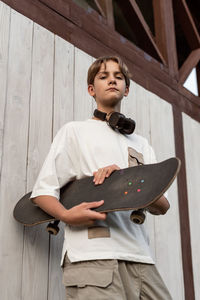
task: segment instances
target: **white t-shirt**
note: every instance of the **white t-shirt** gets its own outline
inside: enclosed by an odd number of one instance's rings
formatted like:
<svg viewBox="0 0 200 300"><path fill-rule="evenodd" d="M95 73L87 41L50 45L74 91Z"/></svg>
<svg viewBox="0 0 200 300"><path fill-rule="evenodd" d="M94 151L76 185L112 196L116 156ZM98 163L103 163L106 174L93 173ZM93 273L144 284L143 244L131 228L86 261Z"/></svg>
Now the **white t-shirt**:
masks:
<svg viewBox="0 0 200 300"><path fill-rule="evenodd" d="M109 127L104 121L90 119L85 121L76 121L68 123L61 128L54 139L52 145L35 184L31 197L35 197L41 195L50 195L59 199L59 189L71 180L78 179L88 176L92 176L94 171L109 165L115 164L122 168L128 168L128 149L132 149L139 154L139 160L142 156L145 164L151 163L155 163L155 156L153 151L146 139L134 133L130 135L123 135ZM101 259L115 259L132 261L153 264L154 262L150 253L148 238L143 225L138 225L131 222L129 217L130 211L108 213L105 221L97 221L95 225L102 228L106 229L110 236L99 236L89 237L89 229L85 227L81 227L65 226L65 234L63 248L62 261L66 251L71 262ZM83 198L83 202L88 200Z"/></svg>

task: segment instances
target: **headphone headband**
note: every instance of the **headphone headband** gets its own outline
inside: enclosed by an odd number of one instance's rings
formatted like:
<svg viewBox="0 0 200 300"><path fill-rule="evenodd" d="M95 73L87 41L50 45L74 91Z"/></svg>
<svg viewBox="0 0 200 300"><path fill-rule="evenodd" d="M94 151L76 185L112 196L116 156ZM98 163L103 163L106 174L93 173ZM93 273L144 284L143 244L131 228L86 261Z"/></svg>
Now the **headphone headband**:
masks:
<svg viewBox="0 0 200 300"><path fill-rule="evenodd" d="M135 129L136 124L135 121L129 118L126 118L123 114L116 112L112 112L108 114L100 111L97 109L95 109L94 112L94 116L98 118L103 121L106 121L108 125L114 129L114 130L117 129L120 133L125 134L132 134Z"/></svg>

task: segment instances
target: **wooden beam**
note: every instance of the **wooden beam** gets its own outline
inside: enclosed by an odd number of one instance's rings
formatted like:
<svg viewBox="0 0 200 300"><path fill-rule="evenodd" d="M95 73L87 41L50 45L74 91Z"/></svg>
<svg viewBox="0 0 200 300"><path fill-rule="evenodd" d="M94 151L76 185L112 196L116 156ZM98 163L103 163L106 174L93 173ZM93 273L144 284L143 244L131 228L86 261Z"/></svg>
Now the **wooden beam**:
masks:
<svg viewBox="0 0 200 300"><path fill-rule="evenodd" d="M95 3L99 10L102 16L106 18L107 14L106 8L106 4L104 0L95 0Z"/></svg>
<svg viewBox="0 0 200 300"><path fill-rule="evenodd" d="M200 47L200 36L197 30L196 26L194 22L191 14L185 0L173 0L174 9L176 10L177 17L179 21L180 26L181 26L189 45L192 50Z"/></svg>
<svg viewBox="0 0 200 300"><path fill-rule="evenodd" d="M184 278L185 299L195 300L195 295L193 274L192 255L191 247L190 226L189 218L188 197L187 189L186 168L184 146L183 124L181 111L175 106L173 106L174 126L175 138L175 142L176 156L181 159L181 168L179 174L177 178L178 188L179 207L180 225L181 240L182 250L183 274Z"/></svg>
<svg viewBox="0 0 200 300"><path fill-rule="evenodd" d="M95 2L97 6L101 12L102 16L104 16L107 20L107 22L108 26L109 26L114 29L115 27L114 17L113 10L113 5L112 0L95 0Z"/></svg>
<svg viewBox="0 0 200 300"><path fill-rule="evenodd" d="M169 74L174 77L178 79L178 65L176 45L175 35L174 20L172 4L172 0L153 0L154 21L155 33L156 44L160 50L163 56L169 67Z"/></svg>
<svg viewBox="0 0 200 300"><path fill-rule="evenodd" d="M155 75L161 80L163 79L166 83L170 81L171 84L176 84L175 80L169 79L168 72L168 68L161 64L151 56L145 53L132 43L123 37L117 32L112 29L113 28L107 26L102 19L97 18L96 15L89 16L87 10L85 13L84 9L76 5L73 1L69 0L67 2L64 0L60 0L59 2L52 0L40 0L39 2L43 3L44 5L53 10L66 19L66 22L69 21L78 26L80 30L84 31L92 37L104 44L104 45L110 49L117 49L113 51L121 56L125 56L130 60L134 60L136 64L140 64L145 72L149 72ZM76 46L80 44L82 39L84 39L84 35L75 41L73 36L71 34L71 38ZM54 21L52 20L42 20L49 25ZM61 32L66 35L63 28L59 28ZM7 0L5 1L14 2L11 0ZM30 2L34 0L26 0Z"/></svg>
<svg viewBox="0 0 200 300"><path fill-rule="evenodd" d="M122 59L126 62L133 76L132 77L134 81L148 90L157 95L171 104L177 106L179 110L184 112L190 116L195 120L200 122L200 97L197 97L182 87L167 73L168 69L141 50L136 47L129 42L113 31L109 31L109 27L104 25L104 20L97 20L96 17L91 17L91 22L86 24L90 28L92 23L95 32L97 28L97 35L93 36L86 30L82 16L83 12L83 9L74 4L73 1L62 1L67 6L61 6L60 11L56 11L58 3L57 1L44 0L49 3L48 5L36 0L20 0L20 2L13 0L3 0L3 2L45 28L58 35L90 55L94 57L110 54L115 54L120 55ZM64 11L65 14L69 13L69 18L65 17L60 13ZM81 10L76 15L76 8ZM88 12L85 17L89 19ZM50 8L50 4L56 6ZM62 4L61 0L58 2ZM98 34L99 39L96 38Z"/></svg>
<svg viewBox="0 0 200 300"><path fill-rule="evenodd" d="M197 65L200 60L200 48L192 51L187 59L181 67L179 71L179 83L182 84L184 83L191 72Z"/></svg>
<svg viewBox="0 0 200 300"><path fill-rule="evenodd" d="M117 3L127 20L129 24L133 29L133 32L136 36L139 42L139 47L141 48L147 53L151 55L165 64L166 64L166 62L160 51L157 46L154 40L154 38L142 14L135 0L130 0L126 1L118 1Z"/></svg>

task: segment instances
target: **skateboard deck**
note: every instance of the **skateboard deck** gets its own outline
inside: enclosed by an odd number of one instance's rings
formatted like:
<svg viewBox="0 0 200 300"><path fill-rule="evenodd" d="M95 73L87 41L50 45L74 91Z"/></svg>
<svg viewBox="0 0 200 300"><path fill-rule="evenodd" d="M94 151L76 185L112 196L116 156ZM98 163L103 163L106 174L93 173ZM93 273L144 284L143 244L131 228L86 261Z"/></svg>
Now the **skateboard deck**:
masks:
<svg viewBox="0 0 200 300"><path fill-rule="evenodd" d="M83 202L88 202L104 200L104 204L94 210L108 213L110 212L132 210L131 219L132 221L139 224L143 222L145 217L143 210L162 196L164 192L168 189L178 174L181 164L179 158L173 157L162 162L154 164L142 165L132 167L115 171L107 178L105 180L103 184L94 186L93 176L70 182L61 189L60 194L60 202L68 209L69 209ZM31 191L19 200L14 209L13 215L16 220L26 226L32 226L43 223L55 221L55 217L49 215L37 206L33 204L30 199ZM56 220L55 227L60 222ZM49 232L55 234L57 232Z"/></svg>

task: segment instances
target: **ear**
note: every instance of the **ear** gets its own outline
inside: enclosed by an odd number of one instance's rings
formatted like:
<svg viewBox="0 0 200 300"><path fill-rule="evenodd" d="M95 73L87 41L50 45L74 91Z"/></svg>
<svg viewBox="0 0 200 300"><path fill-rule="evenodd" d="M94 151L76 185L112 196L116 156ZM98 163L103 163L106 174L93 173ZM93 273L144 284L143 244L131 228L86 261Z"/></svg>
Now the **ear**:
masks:
<svg viewBox="0 0 200 300"><path fill-rule="evenodd" d="M125 97L128 96L129 92L129 88L130 87L126 86L124 95Z"/></svg>
<svg viewBox="0 0 200 300"><path fill-rule="evenodd" d="M94 97L95 95L95 90L93 85L91 84L89 84L88 87L88 92L90 95L90 96Z"/></svg>

